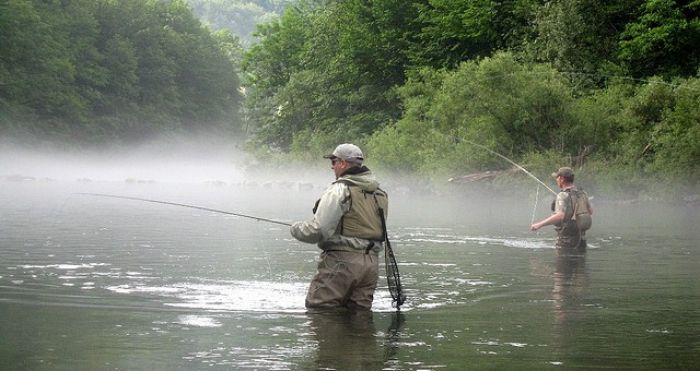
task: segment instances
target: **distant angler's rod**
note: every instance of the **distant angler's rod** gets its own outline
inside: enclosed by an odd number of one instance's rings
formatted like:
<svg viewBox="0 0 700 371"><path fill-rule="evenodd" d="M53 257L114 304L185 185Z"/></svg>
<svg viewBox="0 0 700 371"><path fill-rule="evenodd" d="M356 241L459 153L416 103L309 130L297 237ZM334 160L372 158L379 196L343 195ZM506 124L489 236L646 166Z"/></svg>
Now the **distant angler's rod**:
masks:
<svg viewBox="0 0 700 371"><path fill-rule="evenodd" d="M230 215L252 219L259 221L282 225L291 226L291 224L284 222L265 218L248 215L226 211L186 204L170 202L148 199L133 197L116 195L95 193L78 193L76 194L94 196L133 200L156 203L177 206L213 212L223 214Z"/></svg>
<svg viewBox="0 0 700 371"><path fill-rule="evenodd" d="M465 139L461 139L468 143L483 149L507 161L521 170L538 182L555 195L558 193L556 192L539 179L524 168L518 164L506 157L492 150L485 146L473 142Z"/></svg>

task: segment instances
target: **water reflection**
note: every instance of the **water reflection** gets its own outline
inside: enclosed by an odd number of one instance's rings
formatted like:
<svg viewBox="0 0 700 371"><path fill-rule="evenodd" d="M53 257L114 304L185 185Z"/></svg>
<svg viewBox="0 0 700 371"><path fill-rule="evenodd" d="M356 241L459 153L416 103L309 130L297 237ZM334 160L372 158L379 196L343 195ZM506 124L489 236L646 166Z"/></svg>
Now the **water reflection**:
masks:
<svg viewBox="0 0 700 371"><path fill-rule="evenodd" d="M401 329L405 321L405 315L398 311L391 314L391 323L386 332L384 348L384 370L388 370L401 369L399 363L398 356L397 358L401 337Z"/></svg>
<svg viewBox="0 0 700 371"><path fill-rule="evenodd" d="M372 312L368 311L329 311L309 312L310 326L318 344L316 358L311 368L318 369L348 369L352 370L373 369L381 369L382 364L375 335L376 331Z"/></svg>
<svg viewBox="0 0 700 371"><path fill-rule="evenodd" d="M578 348L584 340L585 322L586 311L585 306L589 277L586 267L586 257L585 252L569 252L558 248L555 263L555 270L553 274L553 284L551 295L553 306L553 329L552 333L557 361L563 364L568 364L573 361L572 357L572 350Z"/></svg>
<svg viewBox="0 0 700 371"><path fill-rule="evenodd" d="M586 268L585 261L586 257L585 252L569 252L558 249L555 264L555 271L553 275L553 287L551 295L554 307L553 310L555 323L561 325L576 318L583 305L584 296L584 292L588 284L588 274Z"/></svg>
<svg viewBox="0 0 700 371"><path fill-rule="evenodd" d="M396 357L398 350L400 328L404 320L403 314L397 312L393 314L391 324L384 335L376 329L373 311L358 311L334 310L328 311L307 312L307 316L310 320L310 328L317 343L317 353L312 365L307 366L311 369L336 370L370 370L392 368L391 364L396 364Z"/></svg>

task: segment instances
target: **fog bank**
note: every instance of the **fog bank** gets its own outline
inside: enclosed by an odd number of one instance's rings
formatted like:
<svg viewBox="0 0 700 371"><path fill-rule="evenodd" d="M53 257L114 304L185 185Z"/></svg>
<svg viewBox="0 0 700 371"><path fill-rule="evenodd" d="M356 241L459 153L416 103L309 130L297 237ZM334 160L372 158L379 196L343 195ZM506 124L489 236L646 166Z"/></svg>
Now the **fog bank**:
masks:
<svg viewBox="0 0 700 371"><path fill-rule="evenodd" d="M283 181L293 178L327 183L333 174L323 172L326 161L297 170L281 171L261 171L259 162L245 153L239 144L212 137L206 138L171 138L151 141L138 145L109 147L77 150L9 142L5 141L0 142L0 179L12 181L110 182L143 183L173 183L231 185Z"/></svg>

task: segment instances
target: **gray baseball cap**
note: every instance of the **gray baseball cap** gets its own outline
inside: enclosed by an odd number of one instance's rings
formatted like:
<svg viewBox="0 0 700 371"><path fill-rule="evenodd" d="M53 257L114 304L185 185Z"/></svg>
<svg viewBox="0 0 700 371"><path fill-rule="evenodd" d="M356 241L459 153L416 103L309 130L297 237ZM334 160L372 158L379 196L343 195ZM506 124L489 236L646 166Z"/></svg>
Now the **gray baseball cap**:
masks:
<svg viewBox="0 0 700 371"><path fill-rule="evenodd" d="M566 178L570 178L570 177L574 176L574 172L572 168L568 167L560 167L556 172L552 173L552 177L556 178L558 176L562 176Z"/></svg>
<svg viewBox="0 0 700 371"><path fill-rule="evenodd" d="M331 154L325 155L322 157L329 159L337 158L348 161L361 162L363 161L364 157L363 153L359 147L353 144L348 143L344 143L337 146Z"/></svg>

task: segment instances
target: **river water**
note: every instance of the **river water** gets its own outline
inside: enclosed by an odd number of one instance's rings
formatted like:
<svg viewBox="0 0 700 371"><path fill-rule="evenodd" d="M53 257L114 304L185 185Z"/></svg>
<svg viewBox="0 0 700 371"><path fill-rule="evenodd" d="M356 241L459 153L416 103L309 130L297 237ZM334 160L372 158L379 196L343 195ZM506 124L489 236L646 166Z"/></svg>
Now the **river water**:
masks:
<svg viewBox="0 0 700 371"><path fill-rule="evenodd" d="M697 206L595 204L595 220L585 256L556 256L551 226L537 233L527 231L534 212L538 219L547 215L548 200L502 201L452 193L408 195L390 187L390 233L408 300L398 313L394 310L382 276L371 314L305 313L304 294L315 270L317 247L294 241L284 226L205 211L144 202L81 195L77 192L99 192L190 204L290 222L306 218L325 184L273 183L177 183L23 180L15 178L0 182L0 370L158 370L233 369L286 370L313 369L369 370L496 369L697 369L700 365L700 218Z"/></svg>

